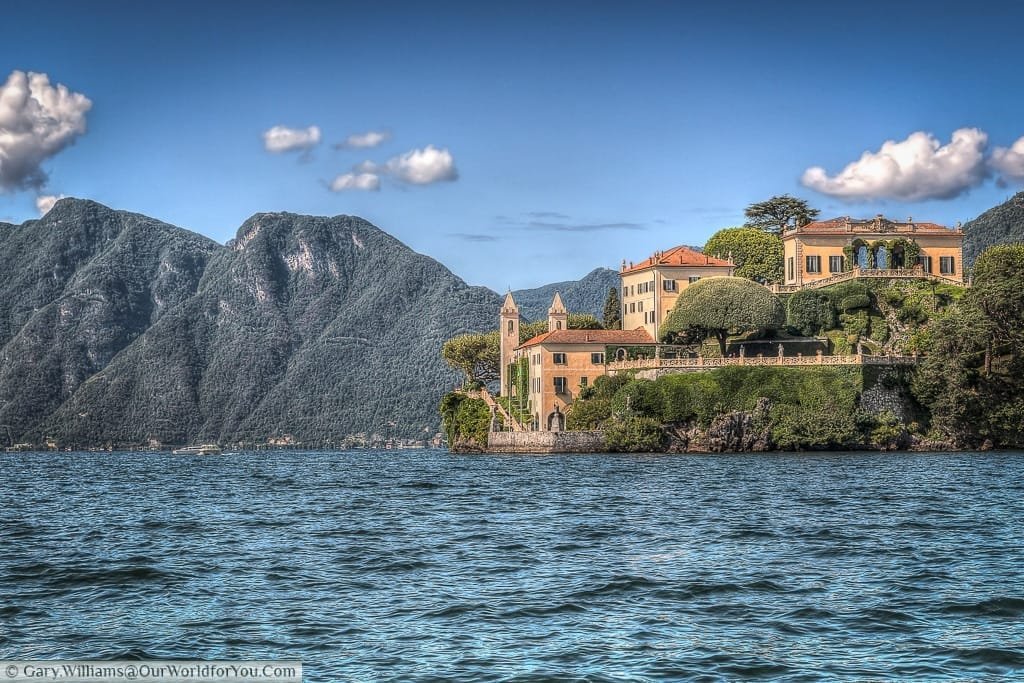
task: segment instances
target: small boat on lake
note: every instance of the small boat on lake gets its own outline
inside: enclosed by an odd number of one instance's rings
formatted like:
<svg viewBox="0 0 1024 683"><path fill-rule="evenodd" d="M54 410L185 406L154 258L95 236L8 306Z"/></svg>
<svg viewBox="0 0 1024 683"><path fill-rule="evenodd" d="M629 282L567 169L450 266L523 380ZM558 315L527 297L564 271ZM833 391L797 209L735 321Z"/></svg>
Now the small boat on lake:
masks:
<svg viewBox="0 0 1024 683"><path fill-rule="evenodd" d="M205 444L207 445L185 447L171 451L175 455L218 455L222 453L222 450L220 446L215 444Z"/></svg>

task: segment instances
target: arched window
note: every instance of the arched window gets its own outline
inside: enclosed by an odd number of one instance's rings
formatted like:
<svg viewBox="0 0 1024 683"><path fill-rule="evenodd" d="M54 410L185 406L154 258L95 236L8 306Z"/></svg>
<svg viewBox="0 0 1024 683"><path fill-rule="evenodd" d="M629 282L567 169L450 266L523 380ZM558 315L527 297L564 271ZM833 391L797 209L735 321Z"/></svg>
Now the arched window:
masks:
<svg viewBox="0 0 1024 683"><path fill-rule="evenodd" d="M888 248L884 246L879 246L875 253L876 268L881 269L886 269L890 268L890 253Z"/></svg>
<svg viewBox="0 0 1024 683"><path fill-rule="evenodd" d="M513 334L514 330L514 321L509 320L511 321L508 321L508 335L510 336Z"/></svg>
<svg viewBox="0 0 1024 683"><path fill-rule="evenodd" d="M616 352L616 361L622 361L626 360L627 353L625 348L619 348Z"/></svg>
<svg viewBox="0 0 1024 683"><path fill-rule="evenodd" d="M856 248L855 256L855 260L858 268L864 270L869 268L869 260L868 249L866 245L862 244Z"/></svg>
<svg viewBox="0 0 1024 683"><path fill-rule="evenodd" d="M561 330L562 328L562 326L561 321L556 321L556 330Z"/></svg>

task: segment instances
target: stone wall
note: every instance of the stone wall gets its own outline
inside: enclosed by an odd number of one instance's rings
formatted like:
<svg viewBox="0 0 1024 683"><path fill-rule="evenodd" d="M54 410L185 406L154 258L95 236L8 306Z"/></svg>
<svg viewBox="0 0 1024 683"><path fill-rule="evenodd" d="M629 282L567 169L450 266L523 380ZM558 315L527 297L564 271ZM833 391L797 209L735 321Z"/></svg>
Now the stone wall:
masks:
<svg viewBox="0 0 1024 683"><path fill-rule="evenodd" d="M489 432L487 452L498 453L592 453L605 451L603 433L599 431L567 431L553 432L536 431L532 432Z"/></svg>
<svg viewBox="0 0 1024 683"><path fill-rule="evenodd" d="M907 423L912 417L911 400L907 386L907 380L898 369L890 368L879 368L865 374L865 385L860 398L860 407L865 411L876 415L888 412L894 415L900 422Z"/></svg>

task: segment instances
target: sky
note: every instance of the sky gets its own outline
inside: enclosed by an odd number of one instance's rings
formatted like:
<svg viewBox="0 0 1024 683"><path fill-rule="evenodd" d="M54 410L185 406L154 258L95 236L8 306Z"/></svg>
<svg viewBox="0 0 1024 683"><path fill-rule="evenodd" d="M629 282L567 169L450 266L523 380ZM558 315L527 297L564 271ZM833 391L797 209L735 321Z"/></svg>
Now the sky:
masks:
<svg viewBox="0 0 1024 683"><path fill-rule="evenodd" d="M36 2L5 3L0 51L0 221L19 223L37 217L59 196L81 197L152 216L226 242L249 215L267 211L361 216L421 252L436 258L468 282L502 291L580 277L596 267L612 267L678 244L702 245L717 229L742 224L745 206L787 192L807 200L825 216L887 217L956 225L1003 201L1024 186L1024 51L1019 46L1024 4L989 2L591 2L207 2L48 2L45 17Z"/></svg>

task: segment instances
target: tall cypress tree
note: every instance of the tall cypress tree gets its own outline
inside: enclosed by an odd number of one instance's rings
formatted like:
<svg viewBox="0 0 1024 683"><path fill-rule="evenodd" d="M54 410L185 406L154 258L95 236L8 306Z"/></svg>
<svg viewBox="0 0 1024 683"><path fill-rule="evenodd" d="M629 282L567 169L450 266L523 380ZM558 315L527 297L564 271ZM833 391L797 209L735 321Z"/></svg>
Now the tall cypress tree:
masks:
<svg viewBox="0 0 1024 683"><path fill-rule="evenodd" d="M610 287L603 310L603 323L605 328L611 330L616 330L621 329L621 305L617 287Z"/></svg>

